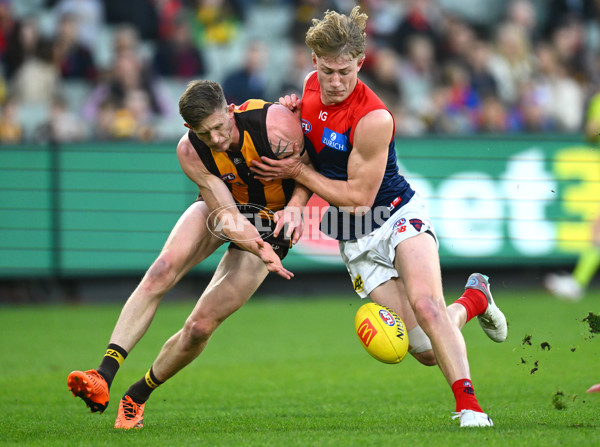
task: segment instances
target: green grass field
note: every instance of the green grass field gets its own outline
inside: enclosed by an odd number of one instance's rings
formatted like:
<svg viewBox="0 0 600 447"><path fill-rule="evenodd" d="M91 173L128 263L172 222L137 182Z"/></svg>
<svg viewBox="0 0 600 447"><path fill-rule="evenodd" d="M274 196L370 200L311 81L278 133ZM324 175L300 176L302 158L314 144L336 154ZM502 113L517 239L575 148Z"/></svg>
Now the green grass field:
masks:
<svg viewBox="0 0 600 447"><path fill-rule="evenodd" d="M541 292L509 290L495 287L495 298L509 320L509 339L500 345L489 341L474 320L464 330L478 400L497 425L489 429L462 429L450 418L455 402L439 370L422 366L409 356L399 365L385 365L373 360L362 348L354 332L353 319L360 302L355 296L270 299L257 297L219 328L202 356L155 392L147 403L143 430L119 431L112 429L120 397L130 384L146 372L165 339L179 328L195 303L164 301L149 332L127 359L113 383L111 404L103 415L89 413L84 403L67 392L66 377L70 370L96 368L103 354L121 304L74 306L1 307L0 445L72 446L117 445L168 446L184 445L221 446L461 446L465 445L580 446L600 445L600 394L585 394L587 387L600 381L600 337L584 319L590 312L599 313L597 297L574 303L560 302Z"/></svg>

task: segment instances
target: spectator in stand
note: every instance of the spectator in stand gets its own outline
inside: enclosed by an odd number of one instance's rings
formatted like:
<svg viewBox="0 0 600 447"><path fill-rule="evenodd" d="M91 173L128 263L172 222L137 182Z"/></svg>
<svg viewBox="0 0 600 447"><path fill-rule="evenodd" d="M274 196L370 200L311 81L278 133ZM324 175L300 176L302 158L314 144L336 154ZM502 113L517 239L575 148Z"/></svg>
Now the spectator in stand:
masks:
<svg viewBox="0 0 600 447"><path fill-rule="evenodd" d="M18 119L19 111L19 105L14 97L8 96L4 102L0 110L0 143L5 144L15 144L23 142L23 129Z"/></svg>
<svg viewBox="0 0 600 447"><path fill-rule="evenodd" d="M415 35L420 35L429 38L434 45L436 56L440 49L441 41L440 30L442 26L443 18L442 12L440 8L434 0L406 0L406 13L398 25L392 37L391 42L393 47L399 54L403 55L407 53L408 49L406 45L411 37Z"/></svg>
<svg viewBox="0 0 600 447"><path fill-rule="evenodd" d="M52 3L53 8L57 17L62 17L66 14L76 17L78 23L77 30L77 41L83 46L89 49L93 49L97 43L98 37L105 25L104 14L104 9L101 0L59 0L57 1L47 1L47 3Z"/></svg>
<svg viewBox="0 0 600 447"><path fill-rule="evenodd" d="M10 83L10 88L16 99L21 103L49 107L56 92L60 91L61 85L61 79L60 72L54 60L54 48L53 43L50 39L42 38L37 41L35 53L28 56L15 73Z"/></svg>
<svg viewBox="0 0 600 447"><path fill-rule="evenodd" d="M528 37L529 41L533 43L537 42L540 38L540 34L537 11L534 3L530 0L511 0L507 6L505 15L506 17L506 21L522 28Z"/></svg>
<svg viewBox="0 0 600 447"><path fill-rule="evenodd" d="M293 15L292 22L289 29L289 36L293 43L304 44L305 34L312 24L312 18L320 16L327 10L339 10L335 1L333 0L291 0L294 12Z"/></svg>
<svg viewBox="0 0 600 447"><path fill-rule="evenodd" d="M112 53L113 59L116 59L120 54L134 52L139 59L141 63L146 64L147 62L145 59L146 55L142 54L141 41L139 33L133 25L127 24L122 24L116 27L112 36Z"/></svg>
<svg viewBox="0 0 600 447"><path fill-rule="evenodd" d="M592 0L581 0L577 1L569 0L547 0L545 7L548 19L545 30L546 37L549 38L555 31L559 27L563 26L564 22L573 19L587 21L593 21L598 19L599 9L598 1Z"/></svg>
<svg viewBox="0 0 600 447"><path fill-rule="evenodd" d="M125 1L113 0L102 0L104 7L106 22L110 25L130 24L136 29L141 39L154 41L158 38L159 26L159 19L158 14L154 0L129 0Z"/></svg>
<svg viewBox="0 0 600 447"><path fill-rule="evenodd" d="M236 13L230 0L196 0L196 4L195 11L196 19L193 23L194 34L197 45L201 46L214 45L222 45L232 43L238 34L240 26L240 18Z"/></svg>
<svg viewBox="0 0 600 447"><path fill-rule="evenodd" d="M517 103L518 97L519 85L530 80L532 76L534 67L534 58L530 48L531 44L525 32L521 27L511 23L502 23L496 30L495 47L489 60L488 66L497 83L499 96L504 103L511 106Z"/></svg>
<svg viewBox="0 0 600 447"><path fill-rule="evenodd" d="M465 21L457 17L451 16L446 19L443 36L443 41L440 45L439 60L443 63L452 61L457 62L466 63L477 39L475 32Z"/></svg>
<svg viewBox="0 0 600 447"><path fill-rule="evenodd" d="M8 43L9 37L11 34L13 29L17 23L13 16L10 0L0 0L0 63L3 62Z"/></svg>
<svg viewBox="0 0 600 447"><path fill-rule="evenodd" d="M435 52L434 43L431 38L425 35L415 35L410 37L407 43L407 55L405 60L401 61L399 72L402 102L406 113L428 122L431 120L431 116L434 108L432 94L434 87L437 83L439 71L435 61Z"/></svg>
<svg viewBox="0 0 600 447"><path fill-rule="evenodd" d="M132 140L149 141L157 137L153 125L155 117L152 113L148 93L140 89L134 89L127 92L125 98L121 101L114 98L107 97L100 105L96 119L93 126L94 139L105 141L116 140Z"/></svg>
<svg viewBox="0 0 600 447"><path fill-rule="evenodd" d="M498 97L492 94L489 94L482 98L481 105L477 117L477 131L481 133L504 133L509 130L509 113Z"/></svg>
<svg viewBox="0 0 600 447"><path fill-rule="evenodd" d="M372 62L367 70L364 69L359 72L359 78L369 86L384 102L390 109L396 108L401 104L402 98L402 92L399 74L400 72L400 59L397 53L391 48L377 48L372 54Z"/></svg>
<svg viewBox="0 0 600 447"><path fill-rule="evenodd" d="M560 60L554 47L541 43L536 50L537 69L532 84L538 96L544 100L542 107L549 116L558 131L565 132L576 132L580 131L583 123L584 101L583 91L575 80L568 76L567 69Z"/></svg>
<svg viewBox="0 0 600 447"><path fill-rule="evenodd" d="M470 50L466 56L466 60L471 80L471 86L481 98L491 96L498 97L498 85L489 68L489 62L491 50L487 42L480 40L475 40L472 44Z"/></svg>
<svg viewBox="0 0 600 447"><path fill-rule="evenodd" d="M140 54L137 36L135 29L129 26L118 28L114 36L113 46L114 59L103 79L98 84L88 97L83 106L83 115L88 122L95 122L101 108L109 104L120 109L123 105L129 91L140 90L146 92L151 106L152 114L157 117L171 117L175 112L172 105L171 98L160 77L155 75L145 59Z"/></svg>
<svg viewBox="0 0 600 447"><path fill-rule="evenodd" d="M32 16L28 16L21 19L16 22L8 36L6 44L6 49L3 60L6 79L10 81L16 72L28 57L33 56L37 50L37 46L40 35L39 25L36 18Z"/></svg>
<svg viewBox="0 0 600 447"><path fill-rule="evenodd" d="M549 92L538 87L532 79L519 84L518 102L515 107L515 130L522 132L532 132L536 133L551 132L555 132L555 123L549 109L546 106L549 100L550 96Z"/></svg>
<svg viewBox="0 0 600 447"><path fill-rule="evenodd" d="M310 72L313 68L311 53L304 43L294 43L291 52L292 56L292 60L283 79L283 83L279 90L281 92L276 96L282 96L286 94L296 93L300 97L302 92L304 79L307 72Z"/></svg>
<svg viewBox="0 0 600 447"><path fill-rule="evenodd" d="M443 68L443 75L446 79L449 90L449 97L445 112L448 118L447 124L450 126L445 131L452 133L472 133L477 131L477 118L479 111L481 101L475 90L472 88L469 74L466 68L459 62L452 61L446 64Z"/></svg>
<svg viewBox="0 0 600 447"><path fill-rule="evenodd" d="M404 8L403 2L399 2L395 0L367 0L363 2L363 8L369 16L369 20L366 30L367 35L373 42L374 46L382 48L392 46L392 37L401 19Z"/></svg>
<svg viewBox="0 0 600 447"><path fill-rule="evenodd" d="M70 13L65 13L60 17L55 35L55 53L56 61L60 68L61 74L63 79L83 79L91 82L95 81L97 73L93 55L89 48L80 42L79 37L79 29L80 23L78 17Z"/></svg>
<svg viewBox="0 0 600 447"><path fill-rule="evenodd" d="M86 126L79 117L69 110L68 105L64 98L60 95L55 95L52 101L47 120L35 132L34 140L42 143L47 142L53 142L60 143L82 141L86 136Z"/></svg>
<svg viewBox="0 0 600 447"><path fill-rule="evenodd" d="M587 58L585 43L585 30L583 20L574 16L569 17L565 17L554 29L551 35L551 41L555 51L559 62L567 71L568 75L584 85L588 81L590 69Z"/></svg>
<svg viewBox="0 0 600 447"><path fill-rule="evenodd" d="M233 71L226 75L223 84L223 89L228 103L240 104L247 99L265 98L267 87L267 75L265 70L266 54L266 47L264 43L260 41L251 41L246 45L245 58L242 67Z"/></svg>
<svg viewBox="0 0 600 447"><path fill-rule="evenodd" d="M155 0L155 3L159 19L159 29L158 36L159 40L168 40L172 38L179 21L183 14L190 12L185 10L182 0Z"/></svg>
<svg viewBox="0 0 600 447"><path fill-rule="evenodd" d="M168 38L162 39L157 43L157 47L154 56L154 68L156 73L162 76L185 78L189 78L200 77L206 73L206 68L203 55L200 49L195 45L189 24L185 18L182 16L175 21L172 35Z"/></svg>

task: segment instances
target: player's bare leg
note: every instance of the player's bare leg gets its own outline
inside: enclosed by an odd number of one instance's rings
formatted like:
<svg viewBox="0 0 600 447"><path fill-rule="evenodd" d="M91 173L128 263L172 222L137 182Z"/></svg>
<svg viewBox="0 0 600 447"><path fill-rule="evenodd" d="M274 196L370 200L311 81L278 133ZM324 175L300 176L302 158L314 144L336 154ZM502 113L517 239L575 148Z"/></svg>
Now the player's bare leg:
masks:
<svg viewBox="0 0 600 447"><path fill-rule="evenodd" d="M193 267L213 252L223 241L209 232L206 223L210 211L204 202L195 202L184 212L171 232L160 254L149 269L138 286L131 295L124 306L112 334L106 354L97 370L72 371L67 378L67 386L74 396L80 397L93 412L103 412L109 404L109 390L113 379L118 369L130 350L135 346L149 327L163 296Z"/></svg>
<svg viewBox="0 0 600 447"><path fill-rule="evenodd" d="M262 261L253 254L241 250L229 249L222 259L210 283L181 329L167 341L145 377L129 388L124 399L129 397L137 409L129 420L120 413L114 428L138 428L142 426L143 407L151 392L159 385L174 375L200 355L206 346L210 337L223 321L246 303L263 281L268 272ZM132 404L122 400L121 406L129 408Z"/></svg>
<svg viewBox="0 0 600 447"><path fill-rule="evenodd" d="M240 250L228 250L221 261L213 278L181 330L166 342L155 362L153 368L158 379L164 381L171 377L199 355L206 345L211 335L224 320L245 304L264 280L268 273L261 260L253 254Z"/></svg>
<svg viewBox="0 0 600 447"><path fill-rule="evenodd" d="M465 343L460 330L450 317L443 296L440 266L437 248L435 240L425 233L402 241L396 248L395 265L405 286L409 301L419 324L428 336L431 341L438 364L455 395L457 411L461 420L461 426L491 426L492 422L482 410L477 401L472 387Z"/></svg>
<svg viewBox="0 0 600 447"><path fill-rule="evenodd" d="M168 238L160 254L148 270L140 283L124 305L109 342L117 344L129 352L143 336L150 325L162 298L192 268L214 252L224 241L211 233L207 227L207 220L210 210L204 202L200 201L192 204L179 219Z"/></svg>

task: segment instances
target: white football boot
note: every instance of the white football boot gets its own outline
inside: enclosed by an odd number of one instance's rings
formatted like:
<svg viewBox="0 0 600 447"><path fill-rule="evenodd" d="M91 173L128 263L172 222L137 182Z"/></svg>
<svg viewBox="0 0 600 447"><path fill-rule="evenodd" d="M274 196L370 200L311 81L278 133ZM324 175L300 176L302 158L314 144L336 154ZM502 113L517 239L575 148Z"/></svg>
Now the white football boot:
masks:
<svg viewBox="0 0 600 447"><path fill-rule="evenodd" d="M487 308L483 314L477 316L479 322L482 328L489 338L498 343L505 341L507 337L507 324L505 316L495 303L490 292L489 278L482 274L478 273L474 273L470 275L464 289L474 289L483 292L487 300L488 304Z"/></svg>
<svg viewBox="0 0 600 447"><path fill-rule="evenodd" d="M478 412L471 410L462 410L457 413L453 413L452 419L459 418L460 422L460 427L491 427L494 425L492 421L486 413Z"/></svg>
<svg viewBox="0 0 600 447"><path fill-rule="evenodd" d="M570 274L555 274L551 273L546 276L544 280L544 285L547 290L554 295L559 298L571 301L577 301L583 298L584 293L583 289Z"/></svg>

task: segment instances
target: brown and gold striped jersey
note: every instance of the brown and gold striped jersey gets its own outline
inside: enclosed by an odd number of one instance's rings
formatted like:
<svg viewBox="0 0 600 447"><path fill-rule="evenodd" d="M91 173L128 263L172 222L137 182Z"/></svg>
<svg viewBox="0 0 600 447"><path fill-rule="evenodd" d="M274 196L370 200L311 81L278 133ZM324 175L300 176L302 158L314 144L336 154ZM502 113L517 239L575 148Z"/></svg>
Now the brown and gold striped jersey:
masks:
<svg viewBox="0 0 600 447"><path fill-rule="evenodd" d="M189 130L189 139L207 169L213 174L221 178L228 186L235 201L242 206L250 204L274 211L282 210L289 200L294 189L294 181L290 179L278 180L266 182L255 179L249 169L252 160L260 160L261 155L276 159L277 158L271 149L268 139L266 125L267 110L273 104L260 100L252 99L235 108L234 117L240 136L240 143L241 149L237 152L217 152L213 151L199 139L193 131Z"/></svg>

